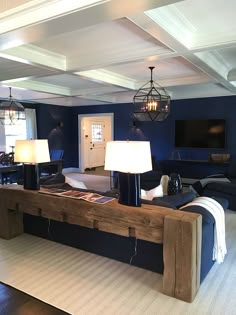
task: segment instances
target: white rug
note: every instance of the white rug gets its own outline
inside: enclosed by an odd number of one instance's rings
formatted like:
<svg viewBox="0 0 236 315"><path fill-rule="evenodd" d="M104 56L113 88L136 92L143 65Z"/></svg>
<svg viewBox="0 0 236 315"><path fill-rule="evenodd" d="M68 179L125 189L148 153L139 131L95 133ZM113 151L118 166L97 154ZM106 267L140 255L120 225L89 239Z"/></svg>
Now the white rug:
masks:
<svg viewBox="0 0 236 315"><path fill-rule="evenodd" d="M193 303L187 303L161 294L162 276L158 274L83 251L25 234L8 241L0 238L0 281L10 285L74 315L151 315L236 315L236 212L227 211L226 220L227 241L228 253L223 264L215 264L201 286L198 294Z"/></svg>

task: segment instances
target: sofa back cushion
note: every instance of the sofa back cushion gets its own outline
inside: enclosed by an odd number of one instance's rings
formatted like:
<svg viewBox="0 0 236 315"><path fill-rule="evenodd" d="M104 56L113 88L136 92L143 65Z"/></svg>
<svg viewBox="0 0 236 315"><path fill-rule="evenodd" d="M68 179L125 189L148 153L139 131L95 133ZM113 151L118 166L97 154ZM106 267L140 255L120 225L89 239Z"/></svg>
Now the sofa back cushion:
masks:
<svg viewBox="0 0 236 315"><path fill-rule="evenodd" d="M196 193L192 191L187 191L189 192L179 193L175 195L165 196L153 199L154 203L157 200L167 203L172 207L175 209L183 206L187 204L193 200L195 197L196 199Z"/></svg>

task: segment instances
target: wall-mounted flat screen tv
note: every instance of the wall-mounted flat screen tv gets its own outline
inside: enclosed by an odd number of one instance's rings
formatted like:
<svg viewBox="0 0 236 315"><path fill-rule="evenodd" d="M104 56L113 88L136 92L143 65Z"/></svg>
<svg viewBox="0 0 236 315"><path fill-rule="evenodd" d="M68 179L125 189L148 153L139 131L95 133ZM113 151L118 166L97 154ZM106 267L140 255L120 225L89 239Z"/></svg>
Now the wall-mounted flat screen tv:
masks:
<svg viewBox="0 0 236 315"><path fill-rule="evenodd" d="M210 119L206 120L175 120L175 147L188 148L202 148L221 149L225 148L225 119Z"/></svg>

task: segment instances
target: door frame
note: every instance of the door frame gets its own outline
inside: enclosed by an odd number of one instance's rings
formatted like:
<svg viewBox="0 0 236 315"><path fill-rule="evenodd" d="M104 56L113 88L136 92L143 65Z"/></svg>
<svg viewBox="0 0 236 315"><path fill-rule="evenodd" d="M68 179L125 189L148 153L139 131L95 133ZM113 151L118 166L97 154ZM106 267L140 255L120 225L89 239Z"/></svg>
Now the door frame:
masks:
<svg viewBox="0 0 236 315"><path fill-rule="evenodd" d="M78 117L78 155L79 159L78 162L79 168L79 172L82 173L84 172L84 153L83 151L84 147L82 144L83 141L82 136L83 132L82 131L82 119L87 117L92 118L90 117L98 118L102 116L104 116L110 118L111 130L111 140L115 139L114 138L114 113L95 113L93 114L79 114Z"/></svg>

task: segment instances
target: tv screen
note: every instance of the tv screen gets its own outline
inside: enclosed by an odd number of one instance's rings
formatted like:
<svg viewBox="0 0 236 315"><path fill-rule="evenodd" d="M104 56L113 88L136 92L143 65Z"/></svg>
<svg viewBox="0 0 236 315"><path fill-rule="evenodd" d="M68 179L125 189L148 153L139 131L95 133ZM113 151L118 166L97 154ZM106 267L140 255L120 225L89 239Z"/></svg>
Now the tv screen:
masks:
<svg viewBox="0 0 236 315"><path fill-rule="evenodd" d="M221 149L225 148L225 120L221 119L211 119L207 120L175 120L175 147L201 148Z"/></svg>

